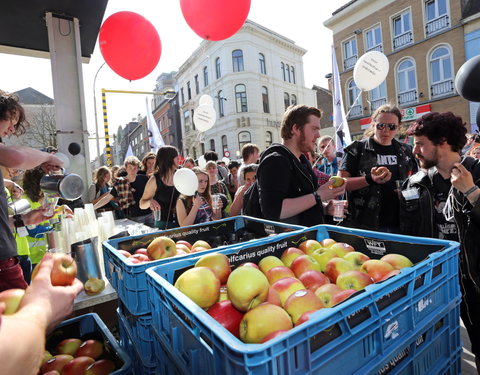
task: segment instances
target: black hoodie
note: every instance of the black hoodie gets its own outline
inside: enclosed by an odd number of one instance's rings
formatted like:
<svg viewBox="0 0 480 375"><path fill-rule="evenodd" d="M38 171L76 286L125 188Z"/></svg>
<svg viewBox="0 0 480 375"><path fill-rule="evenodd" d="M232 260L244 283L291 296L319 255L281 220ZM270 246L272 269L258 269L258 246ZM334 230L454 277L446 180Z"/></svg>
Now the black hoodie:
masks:
<svg viewBox="0 0 480 375"><path fill-rule="evenodd" d="M311 226L324 223L323 205L318 204L304 211L297 215L284 219L280 219L281 208L283 200L287 198L294 198L306 195L311 194L318 189L318 184L317 179L312 170L311 164L304 155L301 155L300 160L286 147L280 144L273 144L260 155L260 163L257 172L258 187L260 196L260 203L263 215L265 219L284 222L298 225Z"/></svg>

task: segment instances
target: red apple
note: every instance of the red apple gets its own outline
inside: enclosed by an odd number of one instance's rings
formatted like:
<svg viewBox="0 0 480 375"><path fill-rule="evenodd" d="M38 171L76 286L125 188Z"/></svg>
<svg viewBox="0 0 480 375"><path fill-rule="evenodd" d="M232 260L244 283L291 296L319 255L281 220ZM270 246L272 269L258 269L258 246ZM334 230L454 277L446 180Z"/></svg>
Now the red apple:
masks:
<svg viewBox="0 0 480 375"><path fill-rule="evenodd" d="M277 266L272 268L267 271L266 276L270 284L270 285L279 280L285 277L295 277L295 275L291 269L285 266Z"/></svg>
<svg viewBox="0 0 480 375"><path fill-rule="evenodd" d="M139 258L134 258L130 257L129 262L132 264L139 264L143 262L138 259Z"/></svg>
<svg viewBox="0 0 480 375"><path fill-rule="evenodd" d="M45 363L53 357L51 353L47 350L45 350L43 355L42 360L40 367L42 367L44 363Z"/></svg>
<svg viewBox="0 0 480 375"><path fill-rule="evenodd" d="M282 262L283 262L285 266L290 267L293 260L299 256L306 254L301 250L297 248L291 247L285 250L282 254L280 258Z"/></svg>
<svg viewBox="0 0 480 375"><path fill-rule="evenodd" d="M306 288L308 290L310 290L314 292L319 287L330 282L330 281L327 276L325 276L322 272L315 270L310 270L305 272L300 275L299 279Z"/></svg>
<svg viewBox="0 0 480 375"><path fill-rule="evenodd" d="M146 248L140 248L138 249L133 253L138 254L143 254L147 256L148 256L148 253Z"/></svg>
<svg viewBox="0 0 480 375"><path fill-rule="evenodd" d="M336 283L337 277L342 273L353 269L353 267L350 263L345 260L341 258L333 258L326 264L325 274L330 280L332 283Z"/></svg>
<svg viewBox="0 0 480 375"><path fill-rule="evenodd" d="M226 255L219 253L211 253L201 257L196 263L194 267L207 267L211 269L215 273L219 280L222 285L226 283L229 276L231 272L230 263L228 258Z"/></svg>
<svg viewBox="0 0 480 375"><path fill-rule="evenodd" d="M279 306L283 306L288 297L295 292L299 290L304 290L305 286L296 278L286 277L288 278L283 278L277 281L271 285L268 291L268 295L267 300L269 303L274 304Z"/></svg>
<svg viewBox="0 0 480 375"><path fill-rule="evenodd" d="M100 359L92 364L86 369L85 374L86 375L106 375L111 373L115 371L115 365L111 360L105 359Z"/></svg>
<svg viewBox="0 0 480 375"><path fill-rule="evenodd" d="M248 262L246 262L241 264L236 268L241 267L245 267L243 266L249 267L253 267L257 269L259 269L258 265L254 264L256 263Z"/></svg>
<svg viewBox="0 0 480 375"><path fill-rule="evenodd" d="M329 283L331 284L326 284L321 286L315 291L315 295L321 300L325 307L331 307L332 305L332 300L334 295L342 291L342 289L335 284Z"/></svg>
<svg viewBox="0 0 480 375"><path fill-rule="evenodd" d="M129 258L132 254L129 252L125 250L117 250L118 252L127 258Z"/></svg>
<svg viewBox="0 0 480 375"><path fill-rule="evenodd" d="M4 315L10 315L16 313L25 294L25 289L10 289L4 291L0 293L0 302L5 303L5 309L3 312Z"/></svg>
<svg viewBox="0 0 480 375"><path fill-rule="evenodd" d="M176 253L176 246L174 241L170 238L163 236L161 236L156 238L148 245L147 249L148 255L151 259L155 260L162 259L174 256Z"/></svg>
<svg viewBox="0 0 480 375"><path fill-rule="evenodd" d="M253 267L237 267L230 275L227 282L227 286L228 296L235 308L243 312L247 311L264 302L267 298L268 291L270 286L266 277L261 271Z"/></svg>
<svg viewBox="0 0 480 375"><path fill-rule="evenodd" d="M310 239L303 242L299 245L299 249L303 251L305 254L310 255L314 252L313 251L321 247L320 243L318 241L311 239Z"/></svg>
<svg viewBox="0 0 480 375"><path fill-rule="evenodd" d="M288 330L293 327L291 319L287 312L280 307L272 304L265 303L255 307L247 312L244 316L240 324L240 339L246 343L259 343L268 335L279 330Z"/></svg>
<svg viewBox="0 0 480 375"><path fill-rule="evenodd" d="M364 289L368 285L374 283L370 276L365 273L358 270L350 270L352 271L347 271L340 274L337 278L336 283L341 289L345 290L349 289L360 290Z"/></svg>
<svg viewBox="0 0 480 375"><path fill-rule="evenodd" d="M301 274L309 270L315 270L320 271L320 266L316 260L312 257L308 255L303 255L298 257L292 262L291 267L292 270L296 276L296 277L300 277Z"/></svg>
<svg viewBox="0 0 480 375"><path fill-rule="evenodd" d="M330 238L326 238L320 241L320 245L323 247L329 247L334 244L336 243L336 241Z"/></svg>
<svg viewBox="0 0 480 375"><path fill-rule="evenodd" d="M177 242L176 247L177 252L182 251L185 253L190 253L190 248L187 246L183 244L178 244Z"/></svg>
<svg viewBox="0 0 480 375"><path fill-rule="evenodd" d="M209 243L205 241L201 240L197 240L191 247L191 249L193 249L197 247L201 247L205 249L211 249L211 247Z"/></svg>
<svg viewBox="0 0 480 375"><path fill-rule="evenodd" d="M284 266L284 264L278 257L274 256L268 256L263 258L259 261L258 265L261 271L266 275L267 271L274 267L280 266Z"/></svg>
<svg viewBox="0 0 480 375"><path fill-rule="evenodd" d="M73 356L65 354L60 354L55 356L50 359L45 363L43 365L41 368L41 373L46 373L50 371L57 371L61 373L64 366L74 358Z"/></svg>
<svg viewBox="0 0 480 375"><path fill-rule="evenodd" d="M320 309L324 307L324 306L320 299L316 296L314 292L306 290L299 290L290 295L286 301L285 300L284 308L291 317L295 325L303 313L310 311L315 311Z"/></svg>
<svg viewBox="0 0 480 375"><path fill-rule="evenodd" d="M332 306L334 306L345 300L351 296L353 294L357 292L356 290L352 289L346 289L348 290L343 290L339 292L334 295L331 302L332 304Z"/></svg>
<svg viewBox="0 0 480 375"><path fill-rule="evenodd" d="M407 257L400 254L396 254L392 253L391 254L387 254L379 260L384 261L390 264L395 269L400 270L400 269L413 266L413 264Z"/></svg>
<svg viewBox="0 0 480 375"><path fill-rule="evenodd" d="M207 310L207 313L211 316L236 337L239 338L239 326L244 314L238 311L232 304L230 300L225 300L216 303Z"/></svg>
<svg viewBox="0 0 480 375"><path fill-rule="evenodd" d="M300 317L295 324L295 326L297 326L308 321L313 313L319 310L315 310L311 311L308 311L303 313Z"/></svg>
<svg viewBox="0 0 480 375"><path fill-rule="evenodd" d="M189 250L193 247L192 246L188 241L184 240L178 240L180 241L176 241L176 245L183 245L187 246Z"/></svg>
<svg viewBox="0 0 480 375"><path fill-rule="evenodd" d="M338 242L336 243L331 245L330 248L330 249L334 249L338 256L340 257L344 257L347 253L352 252L356 251L355 250L352 246L346 243Z"/></svg>
<svg viewBox="0 0 480 375"><path fill-rule="evenodd" d="M281 335L286 332L288 332L288 330L280 330L272 332L271 333L264 337L261 341L261 343L264 343L276 337Z"/></svg>
<svg viewBox="0 0 480 375"><path fill-rule="evenodd" d="M96 295L102 292L105 288L105 282L103 279L97 278L90 278L85 282L84 287L84 289L87 295Z"/></svg>
<svg viewBox="0 0 480 375"><path fill-rule="evenodd" d="M77 357L73 359L64 366L62 370L62 375L83 375L88 367L96 361L92 358L87 356L77 356Z"/></svg>
<svg viewBox="0 0 480 375"><path fill-rule="evenodd" d="M133 262L136 258L139 262L149 262L151 260L148 255L142 254L134 254L128 259Z"/></svg>
<svg viewBox="0 0 480 375"><path fill-rule="evenodd" d="M370 260L370 258L366 255L360 252L354 251L353 252L349 252L342 258L352 264L354 270L359 270L361 266L365 261Z"/></svg>
<svg viewBox="0 0 480 375"><path fill-rule="evenodd" d="M55 350L57 354L68 354L74 356L76 352L82 343L83 342L79 339L75 338L69 338L63 340L57 344Z"/></svg>
<svg viewBox="0 0 480 375"><path fill-rule="evenodd" d="M57 286L68 286L72 285L76 277L77 273L77 267L75 262L72 257L66 254L62 253L54 253L53 256L54 262L50 276L52 285ZM32 273L32 280L36 277L39 268L40 262L34 269Z"/></svg>
<svg viewBox="0 0 480 375"><path fill-rule="evenodd" d="M85 341L80 345L80 346L75 354L75 357L86 356L95 359L99 358L103 353L104 349L104 347L103 343L97 340L90 339Z"/></svg>
<svg viewBox="0 0 480 375"><path fill-rule="evenodd" d="M187 254L186 252L177 248L176 250L176 254L173 256L176 257L183 256Z"/></svg>
<svg viewBox="0 0 480 375"><path fill-rule="evenodd" d="M386 274L379 280L378 280L379 282L382 281L389 279L389 278L399 274L401 270L395 269Z"/></svg>
<svg viewBox="0 0 480 375"><path fill-rule="evenodd" d="M193 247L192 247L191 251L190 249L190 253L195 253L205 251L210 249L211 248L206 248L202 246L198 245L199 246Z"/></svg>
<svg viewBox="0 0 480 375"><path fill-rule="evenodd" d="M366 273L376 282L380 280L388 273L394 269L389 263L379 260L375 259L371 259L363 263L363 264L359 270Z"/></svg>
<svg viewBox="0 0 480 375"><path fill-rule="evenodd" d="M220 293L220 282L217 276L210 268L204 267L194 267L182 273L176 281L174 286L178 289L198 305L202 308L206 309L213 305L218 301Z"/></svg>

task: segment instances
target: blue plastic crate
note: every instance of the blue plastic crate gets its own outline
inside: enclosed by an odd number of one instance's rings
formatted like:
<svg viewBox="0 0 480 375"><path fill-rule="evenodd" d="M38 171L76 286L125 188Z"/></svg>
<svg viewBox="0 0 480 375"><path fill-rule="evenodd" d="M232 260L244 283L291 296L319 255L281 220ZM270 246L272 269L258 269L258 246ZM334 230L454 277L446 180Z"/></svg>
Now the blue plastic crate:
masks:
<svg viewBox="0 0 480 375"><path fill-rule="evenodd" d="M237 216L217 221L152 233L147 235L120 238L104 241L102 245L106 277L117 292L120 299L132 314L139 315L150 313L150 306L148 296L148 289L145 271L152 266L167 263L178 260L178 257L137 264L132 264L116 250L121 249L132 252L139 248L146 247L155 238L159 236L166 236L176 240L186 240L193 244L197 240L202 239L208 241L212 247L217 247L207 252L216 251L243 243L251 243L272 234L304 229L304 227L273 222L245 216ZM199 255L197 254L185 255L182 259ZM204 250L203 254L208 253Z"/></svg>
<svg viewBox="0 0 480 375"><path fill-rule="evenodd" d="M131 359L127 354L120 346L104 323L96 313L90 313L64 321L57 326L54 331L47 336L46 349L51 350L56 347L59 342L67 338L80 338L81 340L94 339L104 342L105 348L107 354L101 357L114 361L116 366L116 370L110 374L115 375L124 375L131 374Z"/></svg>
<svg viewBox="0 0 480 375"><path fill-rule="evenodd" d="M244 344L233 336L192 301L172 285L178 276L193 265L198 258L181 259L174 263L157 266L147 270L152 306L152 314L154 330L165 348L170 348L169 354L184 368L191 370L200 369L202 373L291 374L313 373L321 369L327 373L338 373L342 367L347 375L355 373L368 362L378 364L392 350L413 337L443 311L450 303L458 303L460 296L458 281L458 243L432 239L411 237L323 225L290 234L286 236L266 239L260 243L223 250L234 267L248 260L256 263L266 255L280 255L287 247L296 246L305 239L312 238L319 240L329 238L348 243L373 258L379 258L386 253L398 253L406 255L416 264L412 267L403 269L399 275L382 282L374 284L333 308L319 310L307 322L264 344Z"/></svg>

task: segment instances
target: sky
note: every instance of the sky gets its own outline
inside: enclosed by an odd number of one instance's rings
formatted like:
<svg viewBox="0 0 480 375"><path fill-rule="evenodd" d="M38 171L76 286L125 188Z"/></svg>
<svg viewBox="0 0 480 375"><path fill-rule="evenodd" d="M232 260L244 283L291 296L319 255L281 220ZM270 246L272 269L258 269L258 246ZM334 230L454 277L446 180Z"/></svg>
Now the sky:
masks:
<svg viewBox="0 0 480 375"><path fill-rule="evenodd" d="M117 75L106 65L98 71L104 61L97 43L89 64L82 64L88 129L91 138L95 138L94 91L94 77L98 70L95 86L99 135L104 138L101 97L100 89L143 91L153 91L157 77L163 72L176 71L198 46L202 40L188 26L182 15L179 0L110 0L105 13L104 20L110 15L120 11L131 11L141 14L151 22L159 33L162 45L162 53L157 67L147 77L131 82ZM331 16L332 12L348 2L348 0L251 0L251 6L248 18L292 40L308 52L303 57L306 87L318 86L327 87L325 75L331 72L331 54L332 32L323 26L323 22ZM6 54L0 54L0 89L11 92L31 87L53 98L52 78L50 60ZM107 94L107 107L110 137L116 132L119 126L123 126L139 114L143 116L146 114L145 94L115 94ZM90 154L92 159L96 157L96 141L92 139L90 143ZM102 138L100 144L102 150L105 144Z"/></svg>

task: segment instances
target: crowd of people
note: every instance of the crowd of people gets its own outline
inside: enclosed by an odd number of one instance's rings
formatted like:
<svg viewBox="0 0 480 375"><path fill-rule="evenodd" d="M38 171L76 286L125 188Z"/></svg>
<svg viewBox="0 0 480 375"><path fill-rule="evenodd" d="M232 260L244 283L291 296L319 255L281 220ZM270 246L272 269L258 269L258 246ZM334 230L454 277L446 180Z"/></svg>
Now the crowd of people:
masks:
<svg viewBox="0 0 480 375"><path fill-rule="evenodd" d="M205 152L203 169L194 158L187 157L179 165L179 152L174 146L163 146L155 153L147 153L141 161L135 156L126 157L122 166L109 167L103 166L95 171L92 185L88 189L87 200L97 212L113 211L116 218L125 218L159 229L167 229L212 221L226 217L244 214L269 220L307 226L332 222L333 199L346 199L344 219L339 225L384 232L455 240L461 243L460 266L462 296L461 314L472 343L472 352L480 359L479 335L480 319L480 278L479 267L480 205L476 204L480 196L480 145L476 143L476 137L467 134L465 123L452 113L430 113L411 124L406 133L413 142L413 147L397 139L403 121L401 111L393 105L382 105L371 115L371 124L362 136L345 147L343 158L337 158L335 140L327 135L320 137L321 110L303 105L288 107L283 117L281 128L281 143L274 143L264 150L254 144L243 145L241 161L231 160L226 166L215 151ZM41 277L30 283L31 264L43 263L39 275L47 273L51 260L33 231L22 237L17 229L29 224L40 227L49 223L42 203L43 195L38 186L39 179L51 170L61 168L62 162L54 154L21 147L4 146L0 146L1 182L6 193L0 196L0 291L14 287L27 288L29 298L20 311L29 319L39 312L30 306L38 302L33 290L46 289L38 298L40 304L51 304L50 308L41 313L41 332L68 313L74 297L79 290L78 286L62 289L48 285L48 281ZM22 133L28 124L22 108L14 96L0 91L0 136L5 137ZM181 195L174 185L174 174L180 168L190 168L198 178L198 188L194 196ZM33 209L27 214L9 216L7 199L16 199L25 196ZM3 341L11 328L10 318L3 318L0 328L0 358L12 354ZM332 175L346 179L342 186L335 187ZM21 174L26 177L22 187L18 182Z"/></svg>

